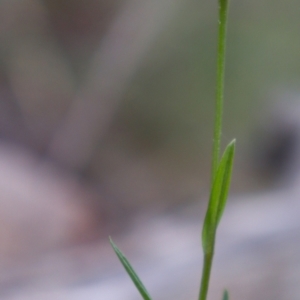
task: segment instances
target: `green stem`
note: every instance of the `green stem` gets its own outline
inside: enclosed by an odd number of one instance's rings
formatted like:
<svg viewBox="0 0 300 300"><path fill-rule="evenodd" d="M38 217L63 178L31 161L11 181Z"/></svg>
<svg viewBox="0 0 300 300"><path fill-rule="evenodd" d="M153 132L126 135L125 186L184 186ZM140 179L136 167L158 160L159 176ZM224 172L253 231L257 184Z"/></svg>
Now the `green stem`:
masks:
<svg viewBox="0 0 300 300"><path fill-rule="evenodd" d="M227 18L228 4L229 0L219 0L219 15L218 38L217 61L217 73L216 96L215 110L214 135L213 149L212 168L212 183L215 176L219 161L220 153L221 136L222 128L222 119L224 91L224 82L225 60L226 32L227 22Z"/></svg>
<svg viewBox="0 0 300 300"><path fill-rule="evenodd" d="M228 1L230 0L219 0L218 46L217 53L217 72L216 95L215 111L214 134L213 150L211 184L212 186L218 168L220 157L220 146L221 142L222 122L223 102L224 94L224 82L225 60L226 32L227 23ZM210 250L206 253L204 253L204 257L202 275L200 290L199 295L199 300L206 300L208 291L213 259L214 252L215 238L215 230L211 241Z"/></svg>
<svg viewBox="0 0 300 300"><path fill-rule="evenodd" d="M202 271L201 288L200 286L199 300L206 300L209 285L211 269L213 257L213 253L214 249L212 249L212 250L210 253L204 254L203 267Z"/></svg>

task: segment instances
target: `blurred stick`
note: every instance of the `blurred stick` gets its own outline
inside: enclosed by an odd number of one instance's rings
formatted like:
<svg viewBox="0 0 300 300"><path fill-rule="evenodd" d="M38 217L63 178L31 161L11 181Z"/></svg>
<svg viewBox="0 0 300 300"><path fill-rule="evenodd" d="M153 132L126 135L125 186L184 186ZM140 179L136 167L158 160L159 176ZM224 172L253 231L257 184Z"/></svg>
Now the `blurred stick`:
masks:
<svg viewBox="0 0 300 300"><path fill-rule="evenodd" d="M106 35L102 38L100 46L91 62L91 67L83 87L78 94L61 126L56 132L49 146L49 155L55 159L63 162L69 167L78 171L82 170L88 163L96 146L107 130L122 100L125 91L157 36L164 25L174 14L182 2L178 0L128 0L123 6Z"/></svg>

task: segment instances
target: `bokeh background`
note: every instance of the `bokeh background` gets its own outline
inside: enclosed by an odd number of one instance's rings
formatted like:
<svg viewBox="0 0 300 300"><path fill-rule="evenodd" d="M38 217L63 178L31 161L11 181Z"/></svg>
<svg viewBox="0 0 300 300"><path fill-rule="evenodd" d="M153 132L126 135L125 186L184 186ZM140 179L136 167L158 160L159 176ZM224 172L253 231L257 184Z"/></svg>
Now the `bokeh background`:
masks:
<svg viewBox="0 0 300 300"><path fill-rule="evenodd" d="M0 130L2 140L31 150L37 155L55 162L62 168L79 176L96 187L107 203L113 203L112 210L118 210L126 207L130 210L149 206L160 208L196 200L207 187L209 177L215 79L216 25L217 1L167 1L108 1L100 0L46 1L25 0L21 1L1 1L0 46L1 101ZM238 155L233 189L240 192L254 188L261 183L247 173L252 149L252 135L271 101L278 100L284 91L297 90L300 72L299 5L297 1L231 1L227 54L226 83L226 99L223 141L227 144L233 137L238 139Z"/></svg>
<svg viewBox="0 0 300 300"><path fill-rule="evenodd" d="M119 270L107 241L108 234L120 235L121 246L136 258L144 251L147 257L159 252L159 242L152 242L156 250L135 250L143 244L144 232L155 241L168 240L176 251L180 243L171 237L194 238L184 232L192 214L198 238L198 221L203 216L209 188L214 108L216 67L217 1L184 0L0 0L0 297L23 288L25 297L28 290L44 286L71 284L91 282L91 277L105 285L106 278L114 278L113 268ZM283 213L281 198L298 198L299 175L295 176L293 191L277 192L293 178L285 175L299 173L299 108L298 101L300 74L300 6L297 0L231 0L229 14L226 71L223 146L236 137L237 149L231 193L239 203L237 208L241 230L236 225L232 205L231 210L233 232L230 237L235 241L243 238L249 242L227 247L232 258L236 247L249 268L256 274L269 274L261 282L261 290L273 291L265 283L271 278L272 284L286 294L278 283L295 274L287 268L284 274L276 249L295 239L289 228L299 228L295 202ZM283 229L276 243L260 229L266 225L258 212L263 216L265 211L270 212L269 228ZM261 257L257 241L264 241L265 264L253 271L251 257ZM287 254L282 261L282 266L294 266L298 256ZM188 214L178 223L176 214L183 211ZM259 210L259 201L266 198L270 201ZM257 298L254 282L249 288L254 294L249 299ZM233 281L239 283L236 279L249 277L233 274ZM274 263L265 259L272 252ZM273 274L282 274L282 278L273 279ZM146 229L140 224L151 224ZM140 230L129 237L125 235Z"/></svg>
<svg viewBox="0 0 300 300"><path fill-rule="evenodd" d="M37 202L48 212L49 201L55 202L59 198L53 191L64 185L64 198L71 198L76 194L79 205L93 207L85 216L92 215L102 227L121 229L135 213L169 211L206 198L209 184L210 158L215 90L217 15L217 1L181 0L63 0L0 0L0 129L2 156L5 163L1 175L5 180L13 167L17 170L9 177L12 190L21 190L18 201L12 196L0 196L3 208L10 202L10 224L14 231L26 218L30 228L47 221L36 209ZM257 146L260 142L256 135L268 121L268 113L277 102L285 101L286 95L298 95L300 75L300 6L297 0L231 1L228 29L223 145L237 138L237 152L232 191L237 194L266 189L272 184L266 173L258 172L262 161L258 159ZM27 199L37 199L32 204L30 219L18 203L26 204ZM40 183L41 173L36 171L37 167L52 170L46 180ZM33 174L30 187L25 184L28 174ZM14 246L9 230L5 237ZM27 246L30 253L34 244L28 241ZM39 195L29 196L38 187ZM19 167L23 175L16 181ZM74 186L88 197L72 190ZM82 214L77 207L73 217ZM7 188L8 183L3 179L2 187ZM23 200L22 190L29 194ZM42 205L39 199L48 196ZM67 204L66 215L69 219ZM24 163L28 159L33 163Z"/></svg>

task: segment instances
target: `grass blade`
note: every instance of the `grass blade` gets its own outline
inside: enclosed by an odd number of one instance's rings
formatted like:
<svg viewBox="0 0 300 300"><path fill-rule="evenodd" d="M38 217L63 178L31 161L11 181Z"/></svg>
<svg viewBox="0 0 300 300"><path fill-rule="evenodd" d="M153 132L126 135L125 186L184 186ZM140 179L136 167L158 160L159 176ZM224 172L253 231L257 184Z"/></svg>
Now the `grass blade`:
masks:
<svg viewBox="0 0 300 300"><path fill-rule="evenodd" d="M229 295L227 290L224 290L223 296L222 300L229 300Z"/></svg>
<svg viewBox="0 0 300 300"><path fill-rule="evenodd" d="M220 168L222 168L222 181L221 192L220 190L218 205L216 217L216 221L217 225L219 223L225 208L227 202L228 194L230 186L233 164L235 149L235 140L233 140L226 148L223 156L220 163Z"/></svg>
<svg viewBox="0 0 300 300"><path fill-rule="evenodd" d="M226 205L227 199L231 178L235 148L235 140L233 140L226 148L219 164L213 183L210 195L209 203L204 222L202 234L202 244L205 254L211 251L212 244L217 226L220 220Z"/></svg>
<svg viewBox="0 0 300 300"><path fill-rule="evenodd" d="M140 293L144 300L151 300L151 298L148 292L143 284L139 278L136 273L127 259L114 243L110 237L110 243L115 252L126 271L132 280L134 284Z"/></svg>

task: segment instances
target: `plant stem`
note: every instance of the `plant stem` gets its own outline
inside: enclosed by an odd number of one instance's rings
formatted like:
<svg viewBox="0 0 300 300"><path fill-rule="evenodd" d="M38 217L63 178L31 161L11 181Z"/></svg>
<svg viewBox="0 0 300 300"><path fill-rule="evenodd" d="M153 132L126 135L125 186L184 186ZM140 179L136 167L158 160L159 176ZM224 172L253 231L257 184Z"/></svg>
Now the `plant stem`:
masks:
<svg viewBox="0 0 300 300"><path fill-rule="evenodd" d="M213 152L212 165L211 186L213 186L214 179L215 179L219 163L220 157L220 150L222 127L223 98L224 96L224 82L225 60L226 32L227 23L228 1L230 0L219 0L219 12L218 35L217 63L217 72L216 95L215 112L214 133ZM204 257L200 290L199 295L199 300L206 300L209 284L213 258L214 253L215 237L217 223L213 233L211 243L208 251L204 252Z"/></svg>
<svg viewBox="0 0 300 300"><path fill-rule="evenodd" d="M209 253L205 253L204 256L202 273L201 286L199 296L199 300L204 300L206 299L209 285L210 276L212 263L214 251L214 244L212 247L212 251Z"/></svg>
<svg viewBox="0 0 300 300"><path fill-rule="evenodd" d="M225 60L226 32L227 20L228 4L229 0L219 0L219 15L218 38L217 61L217 75L216 94L215 111L214 134L213 147L212 170L212 183L215 176L219 161L220 154L220 150L222 127L222 121L224 90L224 82Z"/></svg>

